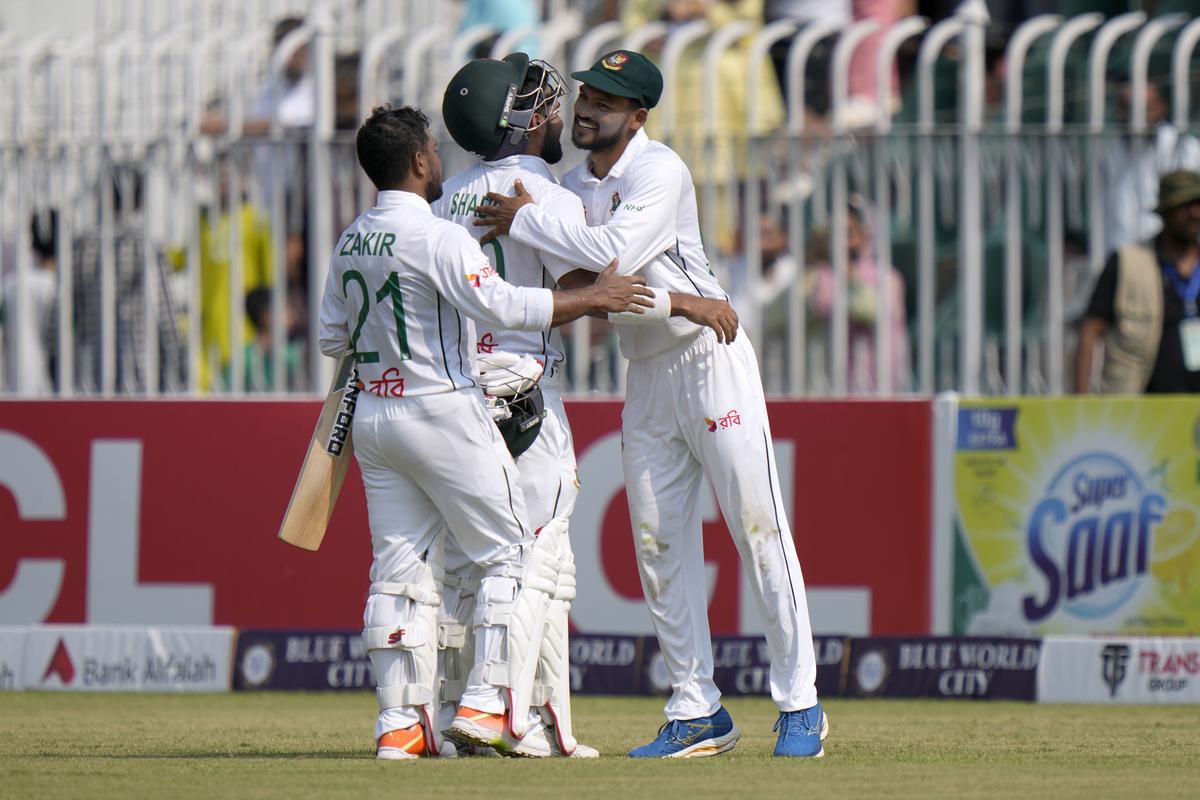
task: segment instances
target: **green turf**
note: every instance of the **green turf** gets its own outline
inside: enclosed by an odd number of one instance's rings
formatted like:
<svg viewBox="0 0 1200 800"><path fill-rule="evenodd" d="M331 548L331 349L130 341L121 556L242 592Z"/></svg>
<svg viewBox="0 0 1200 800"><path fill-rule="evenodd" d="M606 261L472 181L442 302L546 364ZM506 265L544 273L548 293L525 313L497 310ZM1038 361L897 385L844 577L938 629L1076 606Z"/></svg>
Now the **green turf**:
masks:
<svg viewBox="0 0 1200 800"><path fill-rule="evenodd" d="M576 713L579 736L609 756L598 761L479 759L440 762L378 763L372 757L373 694L241 694L196 696L0 693L0 797L99 798L285 797L302 800L339 797L359 799L451 796L472 800L496 798L605 797L615 800L692 798L943 797L987 796L1018 800L1046 797L1128 798L1200 796L1200 712L1195 708L1045 706L961 701L829 701L826 707L832 723L826 758L818 762L771 759L775 710L766 699L731 699L727 706L745 733L736 751L714 758L679 761L631 761L622 754L652 736L660 722L660 700L649 698L577 698Z"/></svg>

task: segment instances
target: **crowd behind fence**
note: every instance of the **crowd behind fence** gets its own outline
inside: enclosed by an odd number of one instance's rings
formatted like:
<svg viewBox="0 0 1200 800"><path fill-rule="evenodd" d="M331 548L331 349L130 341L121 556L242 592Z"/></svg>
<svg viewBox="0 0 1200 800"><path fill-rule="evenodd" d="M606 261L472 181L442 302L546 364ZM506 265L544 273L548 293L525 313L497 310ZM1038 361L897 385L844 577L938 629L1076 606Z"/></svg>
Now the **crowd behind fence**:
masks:
<svg viewBox="0 0 1200 800"><path fill-rule="evenodd" d="M369 2L193 2L176 5L151 2L97 3L95 26L81 35L0 33L0 124L0 392L22 395L208 395L323 391L330 368L311 337L336 235L375 197L353 154L356 125L378 103L418 105L431 114L449 176L468 164L439 121L442 89L468 58L529 49L567 74L617 46L651 52L665 74L665 96L651 115L650 134L678 150L695 175L707 253L758 351L768 392L842 396L954 390L974 395L1066 392L1074 333L1094 279L1112 248L1154 235L1157 176L1173 168L1200 169L1197 48L1200 18L1186 14L1040 15L998 34L982 0L967 0L948 18L859 19L849 23L731 18L596 20L596 4L548 3L541 22L507 28L467 24L464 4ZM586 318L566 329L568 391L621 393L624 371L610 327ZM563 170L583 158L566 140ZM855 95L866 79L874 92Z"/></svg>

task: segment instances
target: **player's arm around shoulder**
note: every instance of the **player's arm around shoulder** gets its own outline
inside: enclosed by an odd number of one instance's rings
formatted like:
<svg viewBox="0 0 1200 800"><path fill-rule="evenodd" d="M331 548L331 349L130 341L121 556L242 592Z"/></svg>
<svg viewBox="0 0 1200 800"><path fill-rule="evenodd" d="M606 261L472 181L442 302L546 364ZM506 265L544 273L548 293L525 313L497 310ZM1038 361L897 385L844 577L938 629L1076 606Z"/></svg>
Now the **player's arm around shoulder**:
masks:
<svg viewBox="0 0 1200 800"><path fill-rule="evenodd" d="M614 196L614 208L604 224L582 229L579 238L584 252L591 246L599 252L607 252L621 260L621 274L633 274L640 270L651 260L672 246L676 240L676 227L684 165L673 152L666 150L659 157L651 158L644 155L633 162L620 180Z"/></svg>
<svg viewBox="0 0 1200 800"><path fill-rule="evenodd" d="M506 282L492 265L480 246L465 228L453 222L435 219L431 221L427 232L430 244L428 255L429 274L436 290L459 311L474 320L489 326L518 330L543 330L549 327L553 312L553 300L550 290L517 287Z"/></svg>
<svg viewBox="0 0 1200 800"><path fill-rule="evenodd" d="M548 183L542 189L541 195L544 199L543 203L548 216L567 226L586 227L586 219L582 202L580 198L556 184ZM560 283L565 276L579 269L578 265L569 262L548 248L542 248L534 246L543 265L556 282ZM596 273L591 271L591 277L594 281Z"/></svg>

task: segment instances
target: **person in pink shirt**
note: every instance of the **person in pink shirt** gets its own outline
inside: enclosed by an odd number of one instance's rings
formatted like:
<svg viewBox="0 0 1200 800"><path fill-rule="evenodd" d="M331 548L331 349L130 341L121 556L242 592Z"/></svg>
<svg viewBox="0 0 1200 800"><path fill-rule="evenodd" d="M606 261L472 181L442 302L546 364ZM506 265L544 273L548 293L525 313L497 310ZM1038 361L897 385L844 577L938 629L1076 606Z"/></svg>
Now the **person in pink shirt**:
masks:
<svg viewBox="0 0 1200 800"><path fill-rule="evenodd" d="M906 325L904 280L900 273L889 265L883 268L873 259L870 232L862 199L855 197L849 202L847 222L847 244L849 260L848 290L849 322L848 385L852 393L867 393L876 391L876 330L878 277L881 269L887 270L887 289L890 293L891 385L883 388L885 392L904 392L909 386L909 343ZM822 323L818 335L829 336L828 324L832 316L834 297L834 277L829 257L808 270L806 292L812 321Z"/></svg>

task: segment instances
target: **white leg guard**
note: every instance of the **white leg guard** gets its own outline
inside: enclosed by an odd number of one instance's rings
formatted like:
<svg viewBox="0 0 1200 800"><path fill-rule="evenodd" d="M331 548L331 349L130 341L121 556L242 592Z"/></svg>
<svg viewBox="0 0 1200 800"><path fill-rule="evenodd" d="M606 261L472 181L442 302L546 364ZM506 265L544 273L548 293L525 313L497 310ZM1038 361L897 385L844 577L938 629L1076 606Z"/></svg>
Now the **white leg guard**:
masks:
<svg viewBox="0 0 1200 800"><path fill-rule="evenodd" d="M478 634L476 660L470 681L472 687L482 684L507 688L510 733L519 740L529 729L530 710L541 643L545 630L547 613L558 582L559 564L556 528L566 529L566 520L556 519L545 526L533 547L528 550L524 564L487 571L481 582L475 616L475 627Z"/></svg>
<svg viewBox="0 0 1200 800"><path fill-rule="evenodd" d="M565 527L558 536L559 574L554 595L548 611L546 627L539 655L538 676L532 703L539 708L546 726L552 726L560 749L564 755L570 756L578 744L573 736L570 699L570 680L568 638L568 614L570 606L576 595L574 561ZM546 537L550 531L544 529L540 535Z"/></svg>
<svg viewBox="0 0 1200 800"><path fill-rule="evenodd" d="M476 598L480 583L478 567L471 563L444 575L442 586L442 604L439 611L438 633L439 661L439 701L441 705L441 718L439 728L443 730L449 726L465 690L474 663L475 645L474 636L470 634L476 606Z"/></svg>
<svg viewBox="0 0 1200 800"><path fill-rule="evenodd" d="M508 628L509 660L509 722L513 735L519 738L529 730L529 712L534 699L534 684L549 611L558 586L561 564L559 553L559 542L567 533L568 524L566 519L556 518L543 527L523 569L520 589L514 602Z"/></svg>
<svg viewBox="0 0 1200 800"><path fill-rule="evenodd" d="M424 728L429 755L436 756L441 753L443 741L437 721L437 698L438 610L441 601L433 567L425 563L418 583L373 582L371 588L363 640L376 675L380 722L377 726L376 739L385 732L387 711L411 709Z"/></svg>

